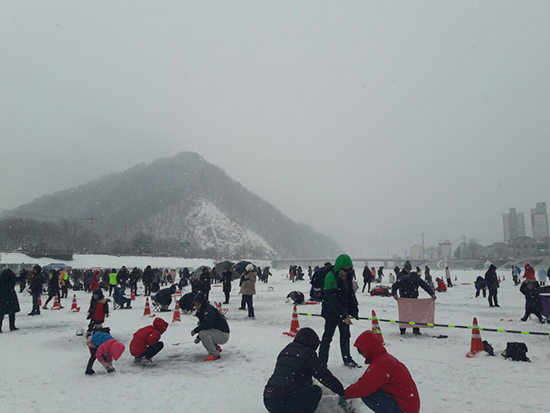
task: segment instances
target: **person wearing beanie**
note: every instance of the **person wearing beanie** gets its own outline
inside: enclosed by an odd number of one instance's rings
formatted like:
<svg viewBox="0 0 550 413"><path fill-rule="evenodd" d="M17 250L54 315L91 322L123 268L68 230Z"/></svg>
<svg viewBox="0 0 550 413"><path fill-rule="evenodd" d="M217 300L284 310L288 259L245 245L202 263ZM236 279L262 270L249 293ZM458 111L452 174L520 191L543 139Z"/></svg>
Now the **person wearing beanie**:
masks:
<svg viewBox="0 0 550 413"><path fill-rule="evenodd" d="M108 373L116 372L112 364L113 359L118 360L124 352L125 348L124 344L116 340L109 334L102 332L98 332L87 338L87 345L90 351L90 356L85 373L87 375L93 375L95 372L92 367L96 359L104 366Z"/></svg>
<svg viewBox="0 0 550 413"><path fill-rule="evenodd" d="M411 265L410 261L407 260L404 265L403 269L399 270L399 267L396 266L396 277L398 281L401 277L402 277L410 273L412 269L412 265Z"/></svg>
<svg viewBox="0 0 550 413"><path fill-rule="evenodd" d="M326 365L316 354L316 350L320 344L319 337L313 329L307 327L300 329L292 343L288 344L278 355L275 370L265 386L263 395L265 408L271 413L304 412L314 412L318 407L322 394L320 386L312 384L313 376L322 384L340 396L344 396L344 389L341 383L328 369Z"/></svg>
<svg viewBox="0 0 550 413"><path fill-rule="evenodd" d="M339 328L341 353L344 364L349 367L360 367L352 358L350 354L350 326L352 323L351 318L357 318L359 315L358 303L354 292L353 283L354 273L352 259L346 254L342 254L336 259L334 267L332 271L328 272L325 278L324 290L325 294L323 301L321 314L325 321L324 331L320 346L319 357L326 365L328 363L330 344L336 329Z"/></svg>
<svg viewBox="0 0 550 413"><path fill-rule="evenodd" d="M391 294L396 301L400 300L396 292L399 291L400 298L410 298L417 299L419 295L418 291L419 287L423 288L435 301L436 297L434 291L421 277L418 273L412 270L412 266L410 262L406 261L404 268L397 280L392 286ZM417 335L421 334L419 327L413 327L413 334ZM400 328L401 335L405 334L407 328Z"/></svg>
<svg viewBox="0 0 550 413"><path fill-rule="evenodd" d="M248 264L241 278L242 283L240 288L240 292L242 296L243 303L240 309L245 309L248 305L248 316L251 318L255 318L253 303L253 296L256 292L255 287L257 276L254 266L252 264Z"/></svg>
<svg viewBox="0 0 550 413"><path fill-rule="evenodd" d="M227 343L230 337L230 330L226 319L215 307L208 303L205 296L199 292L192 301L196 311L196 317L199 319L198 324L191 332L192 337L196 335L195 344L201 342L209 354L204 361L213 361L219 359L222 350L220 346Z"/></svg>
<svg viewBox="0 0 550 413"><path fill-rule="evenodd" d="M164 346L163 342L160 339L162 334L166 331L168 324L166 321L159 317L154 320L152 325L144 327L134 333L130 346L130 353L134 358L134 363L146 365L152 363L152 358L162 350Z"/></svg>
<svg viewBox="0 0 550 413"><path fill-rule="evenodd" d="M90 321L88 326L87 335L91 335L95 332L100 330L104 321L106 317L109 317L109 310L108 301L104 296L103 291L100 287L93 292L88 311L87 317Z"/></svg>
<svg viewBox="0 0 550 413"><path fill-rule="evenodd" d="M365 363L370 365L359 380L346 389L344 395L346 399L360 398L373 412L412 413L418 413L420 409L420 400L417 387L406 366L387 352L386 348L372 332L367 330L358 337L354 345L360 354L365 358Z"/></svg>

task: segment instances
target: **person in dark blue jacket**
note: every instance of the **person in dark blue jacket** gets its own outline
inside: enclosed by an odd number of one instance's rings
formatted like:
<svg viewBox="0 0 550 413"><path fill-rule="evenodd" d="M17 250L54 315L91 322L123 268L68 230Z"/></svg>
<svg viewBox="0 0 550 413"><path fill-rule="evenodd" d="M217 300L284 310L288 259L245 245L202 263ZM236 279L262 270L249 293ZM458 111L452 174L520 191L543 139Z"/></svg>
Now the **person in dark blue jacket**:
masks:
<svg viewBox="0 0 550 413"><path fill-rule="evenodd" d="M487 287L485 280L482 276L478 276L476 279L475 283L476 293L475 297L478 298L481 290L483 292L483 296L485 299L486 295L486 291Z"/></svg>
<svg viewBox="0 0 550 413"><path fill-rule="evenodd" d="M114 289L113 298L115 303L119 305L120 305L121 309L125 308L129 309L133 308L131 306L131 299L124 296L121 287L118 285L114 287Z"/></svg>

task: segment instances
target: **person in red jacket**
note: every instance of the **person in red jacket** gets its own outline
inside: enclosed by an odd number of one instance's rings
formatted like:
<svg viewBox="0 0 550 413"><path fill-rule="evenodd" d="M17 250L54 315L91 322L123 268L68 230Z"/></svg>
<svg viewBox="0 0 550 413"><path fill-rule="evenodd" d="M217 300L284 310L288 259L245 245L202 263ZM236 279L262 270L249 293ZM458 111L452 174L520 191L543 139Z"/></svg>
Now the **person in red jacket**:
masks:
<svg viewBox="0 0 550 413"><path fill-rule="evenodd" d="M524 278L527 280L535 280L535 272L533 267L531 267L529 263L526 263L524 268L525 268L524 274Z"/></svg>
<svg viewBox="0 0 550 413"><path fill-rule="evenodd" d="M94 274L92 277L90 286L90 290L93 292L100 288L101 275L99 270L95 269Z"/></svg>
<svg viewBox="0 0 550 413"><path fill-rule="evenodd" d="M133 357L134 355L134 363L149 364L153 361L151 359L163 349L164 345L162 341L160 341L161 335L167 330L168 323L160 317L155 319L152 325L139 329L134 335L130 345L130 352Z"/></svg>
<svg viewBox="0 0 550 413"><path fill-rule="evenodd" d="M94 291L91 299L87 317L90 321L88 327L87 336L93 335L96 332L100 331L104 322L106 317L109 317L109 309L108 302L110 301L105 298L102 290L99 288Z"/></svg>
<svg viewBox="0 0 550 413"><path fill-rule="evenodd" d="M385 348L371 331L364 331L357 339L354 345L365 358L365 362L370 364L366 371L358 381L347 388L344 395L346 399L360 398L372 411L380 413L418 413L420 409L420 401L417 387L405 365L387 352Z"/></svg>

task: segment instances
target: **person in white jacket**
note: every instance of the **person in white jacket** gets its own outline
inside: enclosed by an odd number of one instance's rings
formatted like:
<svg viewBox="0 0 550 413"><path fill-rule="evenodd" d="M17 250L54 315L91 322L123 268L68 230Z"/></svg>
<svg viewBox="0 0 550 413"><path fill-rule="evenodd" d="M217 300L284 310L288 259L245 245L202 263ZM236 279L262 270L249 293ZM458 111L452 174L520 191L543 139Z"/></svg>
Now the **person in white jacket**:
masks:
<svg viewBox="0 0 550 413"><path fill-rule="evenodd" d="M447 287L453 287L451 279L451 273L449 269L449 267L445 267L445 275L447 283Z"/></svg>
<svg viewBox="0 0 550 413"><path fill-rule="evenodd" d="M546 282L547 276L547 272L545 268L540 268L538 271L538 279L540 286L544 286Z"/></svg>

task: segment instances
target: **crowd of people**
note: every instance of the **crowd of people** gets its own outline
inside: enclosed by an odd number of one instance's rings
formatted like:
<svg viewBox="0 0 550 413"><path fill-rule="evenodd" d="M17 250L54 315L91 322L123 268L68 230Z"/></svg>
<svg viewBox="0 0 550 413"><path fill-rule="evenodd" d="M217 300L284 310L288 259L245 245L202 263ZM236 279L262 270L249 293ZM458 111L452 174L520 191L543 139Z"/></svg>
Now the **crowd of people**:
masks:
<svg viewBox="0 0 550 413"><path fill-rule="evenodd" d="M113 362L119 359L127 347L115 338L104 324L110 313L108 293L119 308L131 308L131 299L125 295L128 290L138 296L138 283L142 282L144 295L150 296L159 311L169 311L175 292L187 286L191 287L188 299L198 319L197 327L190 331L197 344L202 343L207 354L205 361L219 360L223 346L229 341L230 331L228 321L217 308L210 304L209 295L212 283L220 281L225 298L224 305L229 303L233 281L238 279L241 301L240 310L248 310L248 317L255 318L253 297L256 293L256 280L267 282L271 274L268 267L262 269L249 263L236 273L226 265L219 275L214 268L203 267L193 273L187 268L180 269L134 268L130 272L126 267L103 269L98 268L82 270L52 269L45 271L37 265L31 270L22 270L18 275L6 267L0 274L0 322L8 314L10 330L17 331L16 315L20 310L16 289L18 284L20 293L26 290L32 295L32 309L28 316L37 316L54 299L60 305L69 288L82 289L91 294L87 317L89 321L86 342L90 355L85 372L86 376L95 374L93 367L96 358L109 373L115 372ZM361 367L352 357L350 347L350 327L359 316L359 307L356 294L359 288L352 260L347 254L341 254L332 265L330 261L321 267L309 267L307 273L311 283L310 298L322 303L321 314L324 320L324 329L321 339L313 329L304 328L299 331L292 343L285 347L278 356L275 369L264 390L264 403L269 412L312 412L316 410L322 395L320 387L312 384L312 376L343 399L359 398L375 412L418 412L420 403L415 383L405 366L389 354L376 336L368 331L358 337L354 345L369 367L359 381L346 388L328 369L330 346L337 329L342 363L351 368ZM434 286L429 266L425 266L423 279L421 269L406 261L402 269L394 267L395 277L388 292L395 299L419 297L419 289L423 289L435 301L437 292L443 292L453 287L449 267L444 268L446 283L438 277ZM164 347L161 337L169 326L160 316L151 325L137 330L128 346L135 363L144 365L153 363L153 359ZM544 323L539 293L544 292L547 272L538 271L538 281L530 264L525 264L522 281L519 290L525 297L525 313L521 320L526 321L532 314ZM500 281L496 266L490 265L486 272L475 280L475 297L486 296L490 307L499 307L498 292ZM365 267L362 272L363 280L362 292L370 292L372 282L381 283L384 277L384 267ZM288 278L294 282L303 280L304 274L300 266L290 266ZM304 294L297 292L288 296L296 303L304 303ZM512 265L512 278L517 286L521 272L517 266ZM46 289L48 297L43 306L39 306L39 299ZM412 334L420 334L419 329L415 327ZM401 334L405 334L406 328L401 328Z"/></svg>

